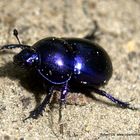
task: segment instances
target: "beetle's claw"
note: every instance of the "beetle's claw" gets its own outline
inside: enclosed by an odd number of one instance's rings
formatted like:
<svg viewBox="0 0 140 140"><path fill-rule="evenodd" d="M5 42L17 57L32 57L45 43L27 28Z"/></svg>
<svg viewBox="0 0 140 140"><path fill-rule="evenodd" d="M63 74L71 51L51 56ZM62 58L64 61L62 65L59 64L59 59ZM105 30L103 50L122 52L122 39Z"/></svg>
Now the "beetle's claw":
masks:
<svg viewBox="0 0 140 140"><path fill-rule="evenodd" d="M22 121L24 122L28 119L32 118L33 119L37 119L39 117L37 115L33 114L32 113L32 112L29 113L31 114Z"/></svg>
<svg viewBox="0 0 140 140"><path fill-rule="evenodd" d="M38 119L39 115L43 116L42 110L41 112L39 109L34 109L36 110L31 111L29 116L22 121L24 122L28 119L32 118L33 119Z"/></svg>
<svg viewBox="0 0 140 140"><path fill-rule="evenodd" d="M35 111L31 111L30 114L30 118L36 119L40 116L38 115L43 115L37 111L39 110L33 110Z"/></svg>
<svg viewBox="0 0 140 140"><path fill-rule="evenodd" d="M140 110L140 106L133 105L128 102L124 102L120 104L119 105L123 108L127 108L133 110ZM132 101L131 99L130 103Z"/></svg>
<svg viewBox="0 0 140 140"><path fill-rule="evenodd" d="M121 102L123 103L119 104L122 108L129 108L129 104L130 105L128 102Z"/></svg>

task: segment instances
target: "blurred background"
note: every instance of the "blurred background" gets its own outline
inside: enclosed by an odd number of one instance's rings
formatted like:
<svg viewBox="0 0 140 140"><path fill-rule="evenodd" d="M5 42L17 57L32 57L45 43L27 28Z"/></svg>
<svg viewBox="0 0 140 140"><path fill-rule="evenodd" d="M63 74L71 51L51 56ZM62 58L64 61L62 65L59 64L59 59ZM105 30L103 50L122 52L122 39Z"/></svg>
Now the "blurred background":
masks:
<svg viewBox="0 0 140 140"><path fill-rule="evenodd" d="M90 0L10 0L0 0L0 42L1 46L5 44L14 43L18 42L12 34L14 28L18 28L20 40L25 44L31 45L40 39L51 36L62 37L84 37L94 29L93 21L97 21L99 28L98 42L109 54L112 60L114 71L113 75L107 86L102 88L114 96L124 101L128 101L135 99L131 104L140 104L140 42L140 1L138 0ZM22 86L22 79L27 78L26 74L12 64L12 57L20 51L18 49L7 52L0 52L0 134L0 139L10 140L11 139L19 140L28 139L39 139L43 140L50 139L71 139L69 140L88 139L90 140L95 139L138 139L140 136L140 111L134 111L117 107L104 98L96 95L96 101L78 93L70 93L69 98L73 95L77 95L77 106L73 104L67 106L63 111L63 128L64 134L60 134L60 126L58 122L59 114L58 109L60 105L56 104L52 112L48 107L44 113L44 115L37 120L30 119L23 123L23 119L28 116L30 111L35 107L36 103L33 91L25 87L28 87L32 81L25 80L23 84L28 86Z"/></svg>

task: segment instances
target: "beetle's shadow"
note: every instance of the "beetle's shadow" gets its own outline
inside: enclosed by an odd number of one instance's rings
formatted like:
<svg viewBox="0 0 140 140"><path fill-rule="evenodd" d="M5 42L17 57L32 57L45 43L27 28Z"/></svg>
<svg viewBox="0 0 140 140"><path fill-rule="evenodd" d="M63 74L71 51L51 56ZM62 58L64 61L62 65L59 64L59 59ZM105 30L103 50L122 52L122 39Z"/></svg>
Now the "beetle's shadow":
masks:
<svg viewBox="0 0 140 140"><path fill-rule="evenodd" d="M29 71L22 69L21 68L14 65L13 62L8 62L10 63L6 63L4 66L0 67L0 77L7 77L13 80L19 80L20 85L25 88L29 92L34 94L36 101L37 106L39 103L40 105L41 99L42 94L46 94L45 90L48 84L34 71ZM70 90L70 92L81 93L99 102L101 102L110 106L116 106L116 105L110 102L105 102L107 101L97 99L94 95L94 94L91 90L81 87L80 88L78 84L77 86L72 86ZM46 85L44 88L44 84Z"/></svg>
<svg viewBox="0 0 140 140"><path fill-rule="evenodd" d="M20 85L35 96L36 102L38 105L41 101L41 95L44 94L45 94L45 90L43 84L43 80L37 75L35 71L29 71L19 68L21 67L16 66L11 62L7 63L4 66L0 67L0 77L7 77L11 79L12 80L18 80Z"/></svg>

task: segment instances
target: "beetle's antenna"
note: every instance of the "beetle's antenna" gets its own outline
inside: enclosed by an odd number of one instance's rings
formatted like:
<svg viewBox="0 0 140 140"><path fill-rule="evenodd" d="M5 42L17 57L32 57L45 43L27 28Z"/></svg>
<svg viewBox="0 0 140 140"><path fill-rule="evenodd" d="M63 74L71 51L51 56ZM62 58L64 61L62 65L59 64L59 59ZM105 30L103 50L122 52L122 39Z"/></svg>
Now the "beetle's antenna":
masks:
<svg viewBox="0 0 140 140"><path fill-rule="evenodd" d="M16 38L19 44L11 44L5 45L1 47L0 46L0 50L7 49L21 48L22 49L26 48L30 48L30 46L22 44L21 43L18 36L18 31L19 30L15 29L13 30L13 34Z"/></svg>
<svg viewBox="0 0 140 140"><path fill-rule="evenodd" d="M18 31L19 30L15 29L13 30L13 34L16 38L19 44L21 44L21 43L18 36Z"/></svg>

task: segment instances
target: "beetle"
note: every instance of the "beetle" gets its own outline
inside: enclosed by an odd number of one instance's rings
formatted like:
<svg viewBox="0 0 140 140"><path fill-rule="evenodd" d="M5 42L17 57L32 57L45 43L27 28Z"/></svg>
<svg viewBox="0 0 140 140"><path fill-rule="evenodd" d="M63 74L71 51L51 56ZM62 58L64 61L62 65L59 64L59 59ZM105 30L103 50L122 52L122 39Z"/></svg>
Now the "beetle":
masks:
<svg viewBox="0 0 140 140"><path fill-rule="evenodd" d="M113 102L125 108L131 108L129 102L124 102L120 100L115 98L111 95L104 91L99 88L104 85L108 82L112 75L113 69L111 60L107 52L98 44L87 39L77 38L62 38L50 37L42 39L37 42L32 46L21 44L18 36L18 32L15 28L14 34L20 44L10 44L2 46L0 50L9 49L20 48L21 52L17 54L13 57L14 63L21 67L24 67L26 70L31 68L37 71L38 74L50 84L49 89L48 87L48 92L42 103L31 112L28 118L32 118L37 119L42 113L47 104L49 104L51 98L54 90L55 86L61 86L60 105L64 104L66 100L66 97L68 93L68 86L71 84L75 84L80 86L84 86L86 88L92 88L93 91L98 94L104 96Z"/></svg>

